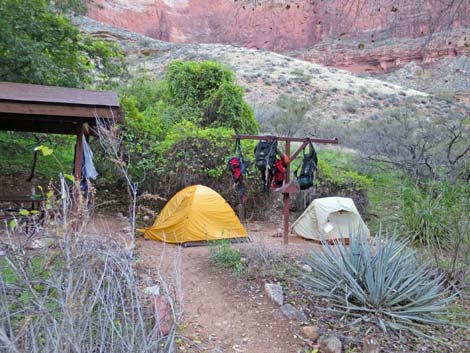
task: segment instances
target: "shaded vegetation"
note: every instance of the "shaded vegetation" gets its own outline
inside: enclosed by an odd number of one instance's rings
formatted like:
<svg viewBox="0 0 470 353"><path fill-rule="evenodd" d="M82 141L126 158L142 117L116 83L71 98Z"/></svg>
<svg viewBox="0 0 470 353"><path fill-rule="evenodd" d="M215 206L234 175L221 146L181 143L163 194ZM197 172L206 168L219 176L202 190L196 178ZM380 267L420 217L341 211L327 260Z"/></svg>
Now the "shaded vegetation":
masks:
<svg viewBox="0 0 470 353"><path fill-rule="evenodd" d="M3 0L0 9L0 80L7 81L74 87L85 87L97 81L96 75L100 76L99 80L104 81L121 74L123 70L122 57L120 50L116 45L106 42L92 39L78 30L61 11L77 9L77 5L68 1L54 2L47 0Z"/></svg>

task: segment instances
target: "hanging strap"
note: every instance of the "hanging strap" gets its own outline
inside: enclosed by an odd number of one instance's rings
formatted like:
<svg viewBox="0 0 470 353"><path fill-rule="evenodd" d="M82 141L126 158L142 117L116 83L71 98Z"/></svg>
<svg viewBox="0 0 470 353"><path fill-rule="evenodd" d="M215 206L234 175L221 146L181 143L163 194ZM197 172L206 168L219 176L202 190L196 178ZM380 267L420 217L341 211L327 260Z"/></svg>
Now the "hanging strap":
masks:
<svg viewBox="0 0 470 353"><path fill-rule="evenodd" d="M243 155L241 146L241 142L239 137L237 137L234 147L233 154L238 156L240 160L243 160Z"/></svg>
<svg viewBox="0 0 470 353"><path fill-rule="evenodd" d="M316 167L318 162L315 149L312 142L309 138L307 138L308 142L307 146L304 147L303 152L304 159L307 158L313 158L315 161L315 167ZM303 166L303 161L296 169L294 173L294 174L297 178L299 169ZM309 151L307 152L306 153L307 147Z"/></svg>
<svg viewBox="0 0 470 353"><path fill-rule="evenodd" d="M308 141L308 145L303 149L303 153L304 157L308 155L309 157L313 157L313 155L315 152L315 150L313 144L309 138ZM309 150L306 154L307 146Z"/></svg>

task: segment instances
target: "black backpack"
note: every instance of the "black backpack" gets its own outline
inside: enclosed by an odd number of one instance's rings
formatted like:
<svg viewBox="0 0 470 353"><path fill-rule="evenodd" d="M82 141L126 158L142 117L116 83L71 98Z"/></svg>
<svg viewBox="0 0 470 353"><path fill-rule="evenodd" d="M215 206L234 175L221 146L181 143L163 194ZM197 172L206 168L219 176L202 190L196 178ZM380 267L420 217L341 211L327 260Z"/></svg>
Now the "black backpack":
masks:
<svg viewBox="0 0 470 353"><path fill-rule="evenodd" d="M300 189L303 190L307 189L313 186L317 167L318 160L316 152L313 145L311 141L308 141L308 147L309 151L306 153L307 146L302 153L304 154L302 163L295 172L295 176L299 184Z"/></svg>
<svg viewBox="0 0 470 353"><path fill-rule="evenodd" d="M262 179L266 187L270 185L273 176L274 170L274 165L276 157L278 143L276 139L271 140L273 141L259 141L255 149L255 164L257 168L261 173Z"/></svg>

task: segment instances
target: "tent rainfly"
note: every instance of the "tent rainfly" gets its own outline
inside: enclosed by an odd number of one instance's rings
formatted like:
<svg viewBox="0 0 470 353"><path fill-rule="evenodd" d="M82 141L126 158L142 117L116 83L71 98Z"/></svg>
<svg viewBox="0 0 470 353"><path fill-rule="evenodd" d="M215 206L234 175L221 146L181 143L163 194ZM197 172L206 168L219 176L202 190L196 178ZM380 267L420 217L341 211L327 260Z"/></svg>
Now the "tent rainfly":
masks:
<svg viewBox="0 0 470 353"><path fill-rule="evenodd" d="M359 232L368 237L370 233L368 228L362 219L352 199L340 197L328 197L324 198L315 199L293 224L291 228L291 232L307 239L332 241L343 238L348 242L350 234L356 234Z"/></svg>
<svg viewBox="0 0 470 353"><path fill-rule="evenodd" d="M165 206L151 227L138 230L144 233L145 238L163 241L169 243L176 243L180 244L234 238L247 238L247 233L234 211L224 198L215 191L208 187L200 185L193 185L180 191L171 198Z"/></svg>

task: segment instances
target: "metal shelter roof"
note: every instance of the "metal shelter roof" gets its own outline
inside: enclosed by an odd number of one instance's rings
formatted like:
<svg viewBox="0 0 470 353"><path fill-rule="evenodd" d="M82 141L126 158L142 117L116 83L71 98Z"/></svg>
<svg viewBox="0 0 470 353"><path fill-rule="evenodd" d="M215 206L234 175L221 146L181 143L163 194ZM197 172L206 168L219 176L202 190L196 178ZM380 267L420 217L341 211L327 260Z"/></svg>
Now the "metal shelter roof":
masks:
<svg viewBox="0 0 470 353"><path fill-rule="evenodd" d="M78 129L85 123L91 126L95 125L96 117L122 122L123 116L116 92L108 91L94 91L79 89L27 84L4 82L0 82L0 130L22 131L67 134L76 134Z"/></svg>

